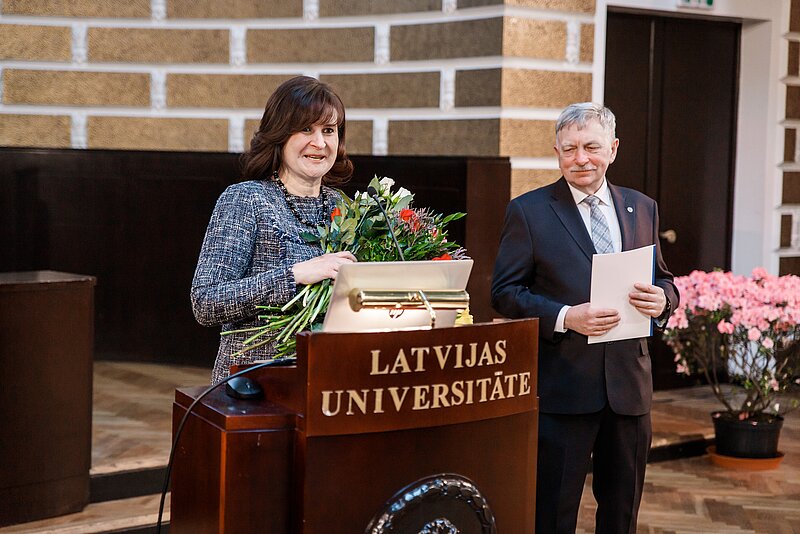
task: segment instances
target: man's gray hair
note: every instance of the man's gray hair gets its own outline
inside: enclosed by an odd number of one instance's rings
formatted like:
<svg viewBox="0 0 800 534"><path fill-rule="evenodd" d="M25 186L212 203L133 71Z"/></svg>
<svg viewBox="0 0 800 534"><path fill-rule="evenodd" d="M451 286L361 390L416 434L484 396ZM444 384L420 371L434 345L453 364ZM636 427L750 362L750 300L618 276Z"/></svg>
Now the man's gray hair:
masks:
<svg viewBox="0 0 800 534"><path fill-rule="evenodd" d="M616 120L612 111L606 107L596 103L588 102L571 104L562 111L557 120L555 130L557 135L564 128L574 125L579 129L583 129L591 121L597 121L608 134L612 141L615 137Z"/></svg>

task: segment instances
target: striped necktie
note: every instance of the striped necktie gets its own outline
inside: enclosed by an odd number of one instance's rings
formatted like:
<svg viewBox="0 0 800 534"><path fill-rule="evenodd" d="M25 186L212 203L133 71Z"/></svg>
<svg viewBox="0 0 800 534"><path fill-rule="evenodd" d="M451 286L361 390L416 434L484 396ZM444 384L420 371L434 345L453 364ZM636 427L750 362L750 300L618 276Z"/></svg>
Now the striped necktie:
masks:
<svg viewBox="0 0 800 534"><path fill-rule="evenodd" d="M600 200L595 195L590 195L585 198L583 202L587 203L590 207L590 215L591 237L595 247L596 252L599 254L613 253L614 249L607 220L599 206Z"/></svg>

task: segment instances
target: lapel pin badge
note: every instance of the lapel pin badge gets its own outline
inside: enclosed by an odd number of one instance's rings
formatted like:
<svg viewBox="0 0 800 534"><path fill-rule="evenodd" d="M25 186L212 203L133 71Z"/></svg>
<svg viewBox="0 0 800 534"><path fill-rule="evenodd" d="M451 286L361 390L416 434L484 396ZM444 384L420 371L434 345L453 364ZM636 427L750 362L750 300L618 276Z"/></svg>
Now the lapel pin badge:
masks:
<svg viewBox="0 0 800 534"><path fill-rule="evenodd" d="M633 212L633 208L629 206L628 208L627 206L627 210L630 214L631 213Z"/></svg>

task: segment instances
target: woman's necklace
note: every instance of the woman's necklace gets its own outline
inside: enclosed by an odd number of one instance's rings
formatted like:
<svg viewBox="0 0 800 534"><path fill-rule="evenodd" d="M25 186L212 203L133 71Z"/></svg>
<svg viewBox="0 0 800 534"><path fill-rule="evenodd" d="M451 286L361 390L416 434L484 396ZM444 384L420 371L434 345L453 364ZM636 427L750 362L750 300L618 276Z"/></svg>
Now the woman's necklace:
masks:
<svg viewBox="0 0 800 534"><path fill-rule="evenodd" d="M320 184L320 196L322 200L322 213L317 222L311 221L302 216L293 198L280 179L277 170L273 174L274 180L277 184L283 195L288 207L297 221L306 226L315 227L321 223L318 221L324 221L326 216L329 212L329 208L327 195L323 186Z"/></svg>

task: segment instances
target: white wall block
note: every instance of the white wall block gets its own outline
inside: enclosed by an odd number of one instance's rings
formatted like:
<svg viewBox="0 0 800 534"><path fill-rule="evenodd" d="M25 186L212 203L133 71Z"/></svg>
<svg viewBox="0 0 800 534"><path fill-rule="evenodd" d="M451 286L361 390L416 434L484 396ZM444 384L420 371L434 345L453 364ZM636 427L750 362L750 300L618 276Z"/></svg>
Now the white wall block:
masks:
<svg viewBox="0 0 800 534"><path fill-rule="evenodd" d="M73 149L86 149L88 145L87 136L87 117L85 113L79 112L75 112L71 114L71 145Z"/></svg>
<svg viewBox="0 0 800 534"><path fill-rule="evenodd" d="M229 118L228 147L228 151L234 153L240 153L244 151L245 143L245 135L244 131L245 121L245 117L236 115Z"/></svg>
<svg viewBox="0 0 800 534"><path fill-rule="evenodd" d="M303 18L308 21L315 21L319 19L319 0L303 0Z"/></svg>
<svg viewBox="0 0 800 534"><path fill-rule="evenodd" d="M452 110L455 106L455 70L450 68L451 69L442 69L440 76L440 109L445 110Z"/></svg>
<svg viewBox="0 0 800 534"><path fill-rule="evenodd" d="M154 21L164 21L167 16L167 0L151 0L151 16Z"/></svg>
<svg viewBox="0 0 800 534"><path fill-rule="evenodd" d="M578 63L580 59L580 37L581 25L579 21L575 20L570 20L567 24L567 28L566 51L565 51L567 63L574 65Z"/></svg>
<svg viewBox="0 0 800 534"><path fill-rule="evenodd" d="M387 24L378 24L375 28L375 51L374 49L375 63L383 65L390 61L390 26Z"/></svg>
<svg viewBox="0 0 800 534"><path fill-rule="evenodd" d="M87 32L88 33L87 24L72 24L71 49L73 63L80 65L85 65L88 60Z"/></svg>
<svg viewBox="0 0 800 534"><path fill-rule="evenodd" d="M166 108L167 91L166 86L166 72L162 69L156 69L151 72L151 107L156 110L162 110Z"/></svg>
<svg viewBox="0 0 800 534"><path fill-rule="evenodd" d="M388 154L388 120L384 118L375 118L373 121L373 143L372 154L378 156L384 156Z"/></svg>
<svg viewBox="0 0 800 534"><path fill-rule="evenodd" d="M236 67L240 67L246 64L246 43L247 31L246 27L240 26L234 26L230 32L230 64Z"/></svg>

